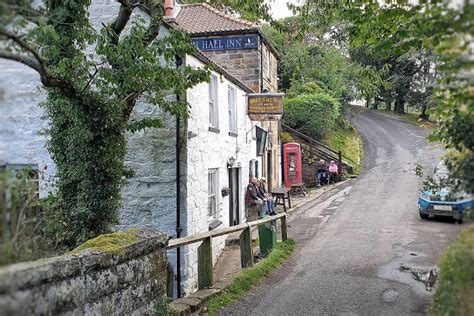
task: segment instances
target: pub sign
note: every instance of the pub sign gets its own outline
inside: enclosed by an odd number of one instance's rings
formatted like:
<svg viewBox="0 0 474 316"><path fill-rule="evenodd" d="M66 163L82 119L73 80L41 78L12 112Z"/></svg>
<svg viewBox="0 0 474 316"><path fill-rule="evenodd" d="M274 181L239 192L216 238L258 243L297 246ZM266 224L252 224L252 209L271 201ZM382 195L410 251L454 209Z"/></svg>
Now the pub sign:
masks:
<svg viewBox="0 0 474 316"><path fill-rule="evenodd" d="M259 93L257 94L248 94L248 114L251 120L256 121L280 120L283 112L283 104L282 100L284 95L283 93Z"/></svg>
<svg viewBox="0 0 474 316"><path fill-rule="evenodd" d="M258 35L247 35L243 36L224 36L192 39L193 42L197 47L200 51L209 51L232 50L239 50L254 49L258 48Z"/></svg>

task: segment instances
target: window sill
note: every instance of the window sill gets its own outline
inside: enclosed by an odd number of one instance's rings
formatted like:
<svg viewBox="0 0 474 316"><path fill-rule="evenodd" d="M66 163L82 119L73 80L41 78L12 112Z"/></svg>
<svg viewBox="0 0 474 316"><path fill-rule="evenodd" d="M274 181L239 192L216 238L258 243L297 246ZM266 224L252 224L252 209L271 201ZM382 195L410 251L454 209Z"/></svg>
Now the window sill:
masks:
<svg viewBox="0 0 474 316"><path fill-rule="evenodd" d="M209 129L210 132L219 133L220 133L220 130L218 128L210 126Z"/></svg>
<svg viewBox="0 0 474 316"><path fill-rule="evenodd" d="M229 136L236 137L238 137L238 134L234 132L229 132L229 134L228 132Z"/></svg>

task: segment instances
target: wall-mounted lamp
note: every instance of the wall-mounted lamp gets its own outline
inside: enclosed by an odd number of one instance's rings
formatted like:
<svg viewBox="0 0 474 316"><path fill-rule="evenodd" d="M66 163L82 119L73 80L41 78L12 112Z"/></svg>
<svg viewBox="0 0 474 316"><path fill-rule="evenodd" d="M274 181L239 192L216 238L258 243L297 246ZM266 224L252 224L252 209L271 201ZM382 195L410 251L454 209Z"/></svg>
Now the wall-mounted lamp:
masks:
<svg viewBox="0 0 474 316"><path fill-rule="evenodd" d="M227 166L229 168L233 167L234 164L236 160L232 155L232 157L228 159Z"/></svg>
<svg viewBox="0 0 474 316"><path fill-rule="evenodd" d="M193 138L197 136L197 134L191 131L188 131L187 135L188 139L189 139Z"/></svg>

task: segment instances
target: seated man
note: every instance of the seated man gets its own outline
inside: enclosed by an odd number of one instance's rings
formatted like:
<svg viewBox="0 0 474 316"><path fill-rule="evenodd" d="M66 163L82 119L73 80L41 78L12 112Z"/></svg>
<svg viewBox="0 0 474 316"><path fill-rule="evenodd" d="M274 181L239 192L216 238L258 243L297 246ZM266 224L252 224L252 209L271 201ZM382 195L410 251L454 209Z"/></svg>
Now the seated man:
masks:
<svg viewBox="0 0 474 316"><path fill-rule="evenodd" d="M261 193L258 187L258 179L254 177L250 179L250 183L247 187L247 191L245 195L245 207L246 205L248 219L253 220L257 220L254 216L258 214L258 218L262 218L265 213L267 213L267 204L265 200L264 202L264 197ZM255 210L257 214L253 214Z"/></svg>
<svg viewBox="0 0 474 316"><path fill-rule="evenodd" d="M326 162L323 160L325 159L320 159L320 160L317 166L316 183L317 186L321 186L323 184L327 184L328 181L327 176L327 171L328 173Z"/></svg>

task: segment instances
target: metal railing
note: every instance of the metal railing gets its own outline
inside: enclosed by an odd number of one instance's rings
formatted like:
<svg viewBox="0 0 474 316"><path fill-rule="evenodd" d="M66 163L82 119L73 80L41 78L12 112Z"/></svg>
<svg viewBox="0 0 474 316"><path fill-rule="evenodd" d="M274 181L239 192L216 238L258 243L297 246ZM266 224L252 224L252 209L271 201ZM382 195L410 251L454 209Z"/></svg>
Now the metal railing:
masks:
<svg viewBox="0 0 474 316"><path fill-rule="evenodd" d="M243 268L252 267L254 263L253 258L253 250L251 233L252 227L258 226L279 219L281 223L281 235L283 241L287 240L287 213L281 213L274 216L269 216L263 219L258 220L230 227L214 230L193 235L169 240L168 245L166 249L168 250L199 242L203 242L198 248L198 288L203 289L213 285L212 243L212 239L216 237L222 236L241 231L240 237L241 267Z"/></svg>

